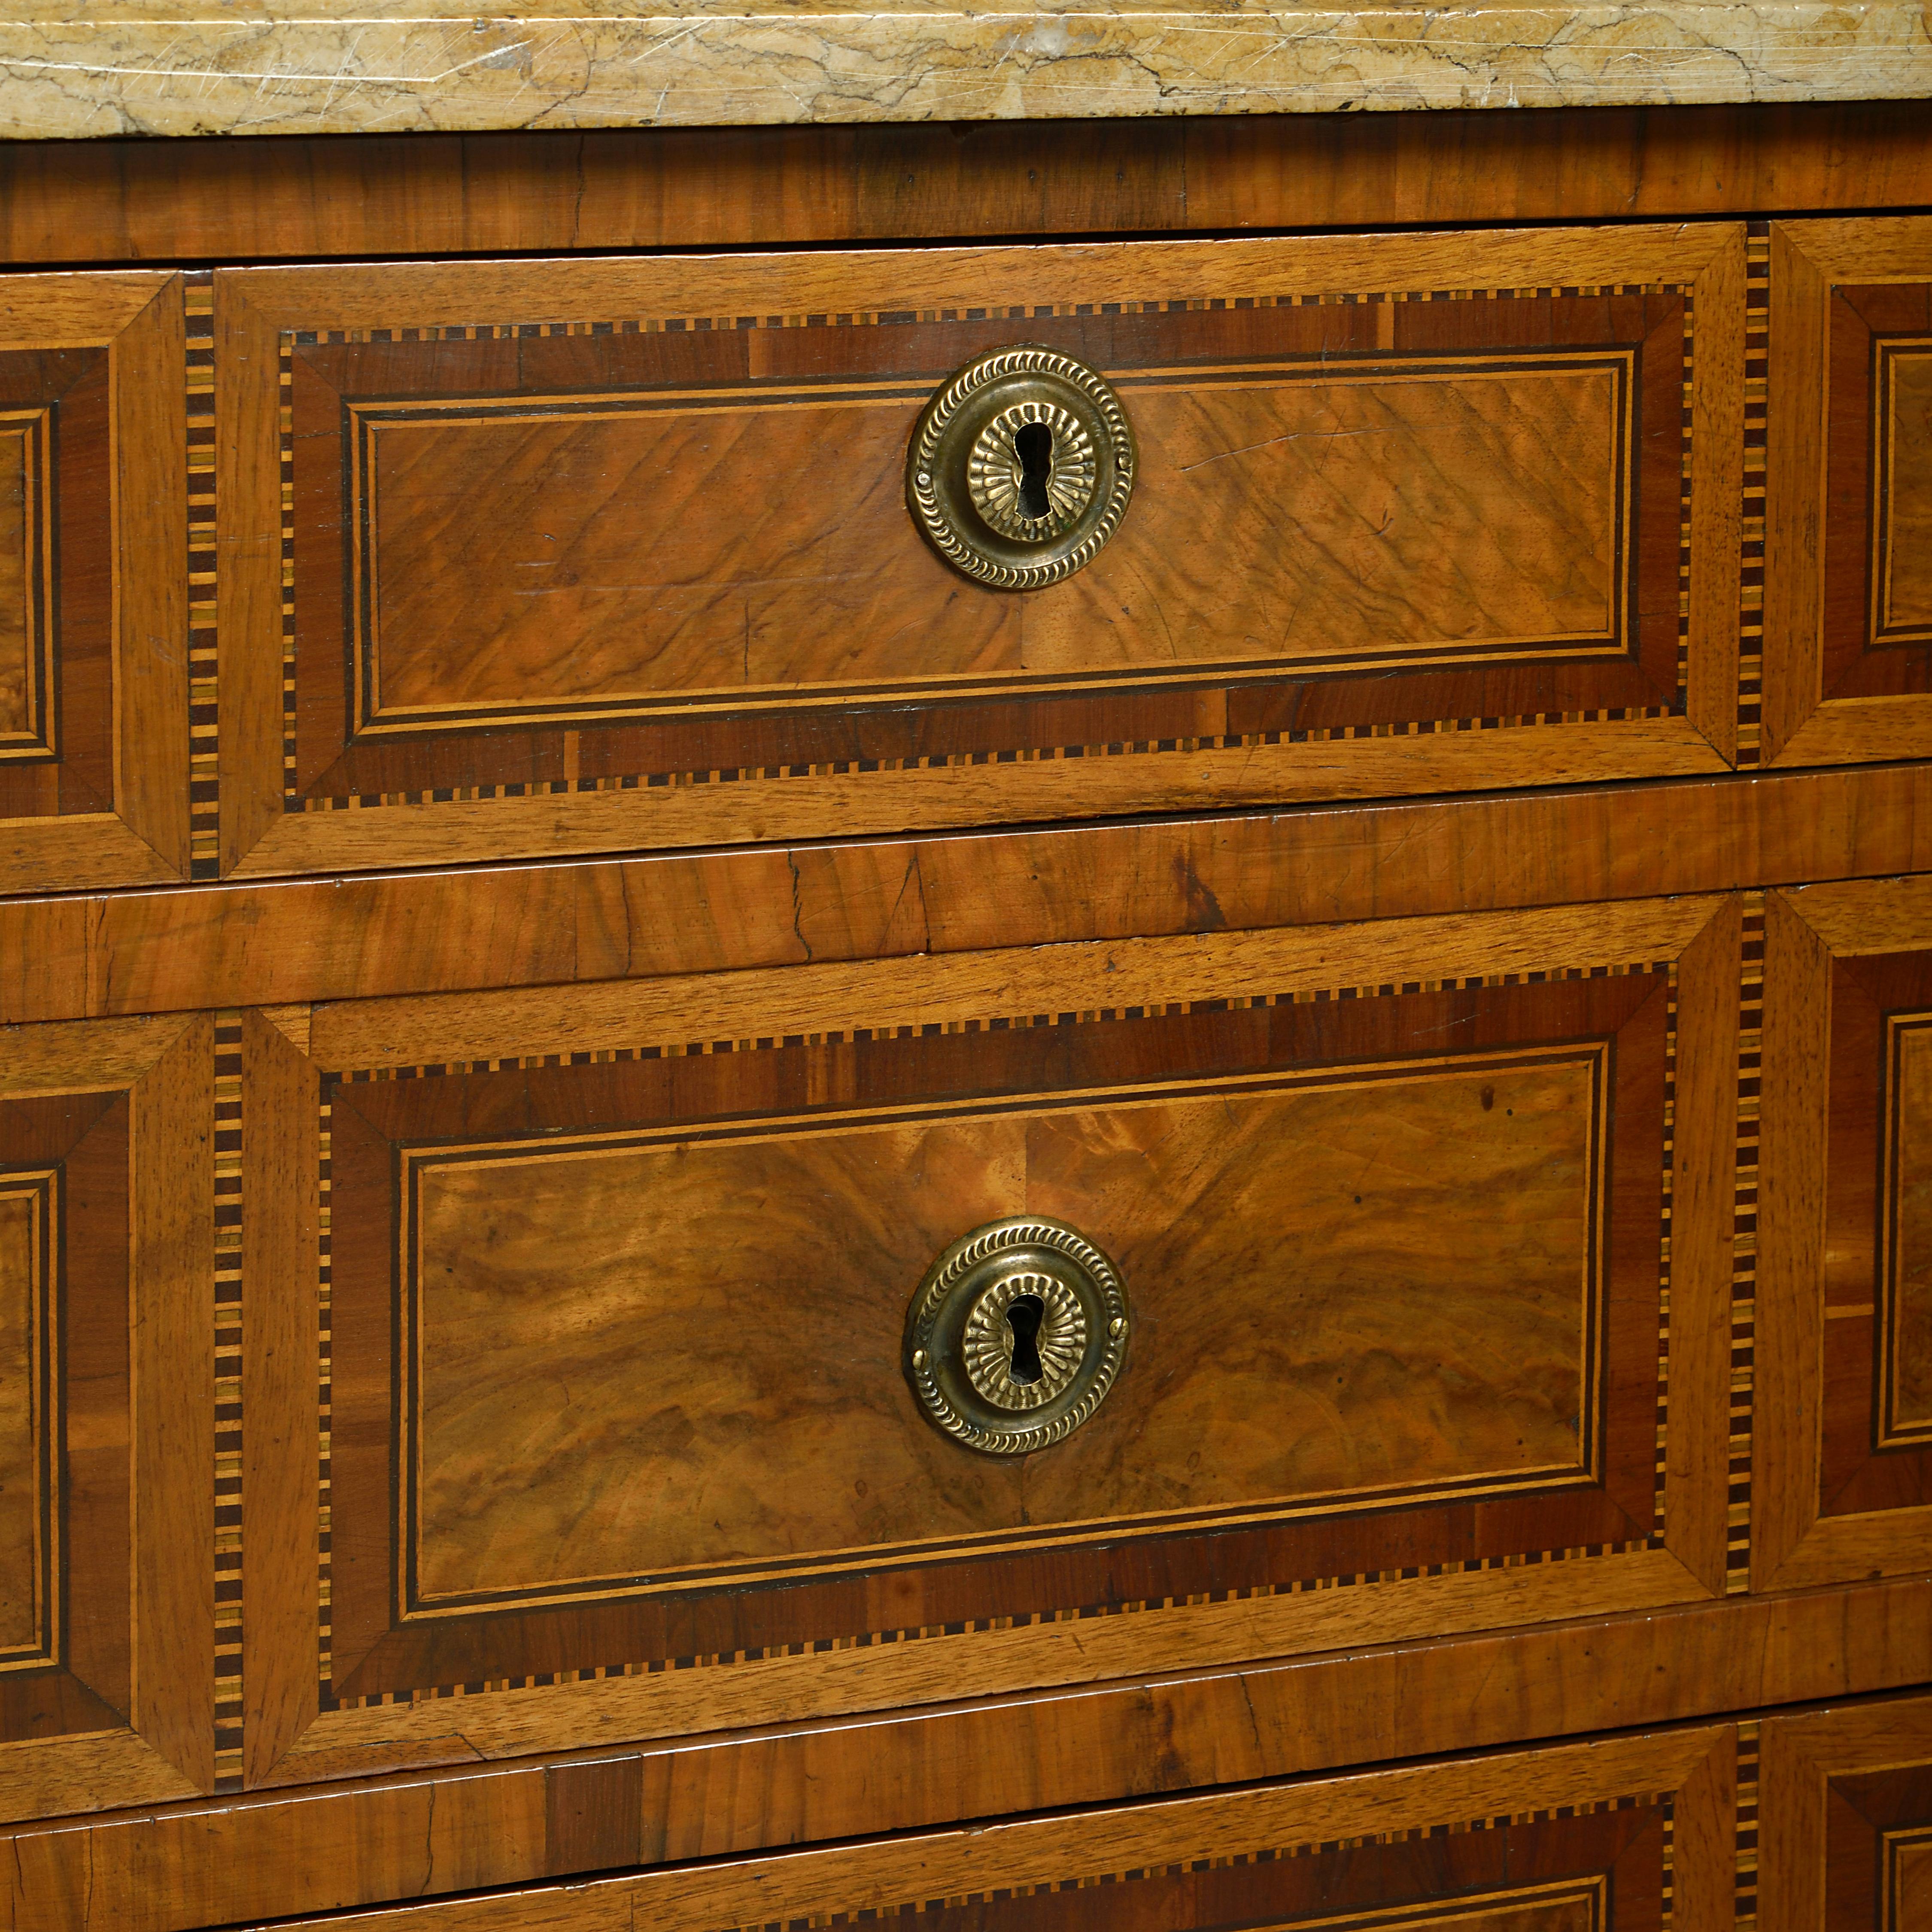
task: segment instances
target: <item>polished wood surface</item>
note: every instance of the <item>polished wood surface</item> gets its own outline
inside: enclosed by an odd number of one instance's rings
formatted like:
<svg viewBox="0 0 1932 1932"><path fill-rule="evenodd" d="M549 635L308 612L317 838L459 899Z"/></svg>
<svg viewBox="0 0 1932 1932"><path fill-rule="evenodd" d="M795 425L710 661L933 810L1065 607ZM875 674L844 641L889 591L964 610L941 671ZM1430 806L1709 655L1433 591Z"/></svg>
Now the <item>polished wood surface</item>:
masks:
<svg viewBox="0 0 1932 1932"><path fill-rule="evenodd" d="M860 1906L854 1892L808 1894L802 1876L849 1854L827 1841L973 1821L950 1839L982 1874L1009 1815L1448 1752L1481 1751L1522 1737L1622 1730L1582 1747L1582 1761L1601 1764L1640 1742L1630 1730L1718 1711L1879 1690L1918 1682L1932 1631L1932 1586L1920 1580L1376 1650L1344 1642L1334 1656L1225 1671L1204 1670L921 1714L856 1718L800 1729L343 1784L303 1795L272 1793L20 1832L8 1846L17 1932L114 1926L157 1932L385 1900L530 1884L547 1876L667 1864L623 1882L652 1911L722 1880L733 1856L785 1844L824 1846L782 1864L753 1920ZM473 1924L505 1923L506 1899L494 1896L440 1908ZM1468 1790L1469 1758L1403 1771ZM1723 1909L1728 1924L1733 1843L1724 1832ZM1336 1789L1332 1778L1291 1787L1320 1804ZM581 1904L581 1881L529 1901ZM860 1852L889 1863L903 1836ZM976 1889L956 1880L934 1892ZM1040 1823L1078 1828L1078 1816Z"/></svg>
<svg viewBox="0 0 1932 1932"><path fill-rule="evenodd" d="M1730 106L1304 116L908 125L314 140L100 140L0 146L0 255L13 262L278 259L783 244L818 242L1601 219L1611 220L1922 206L1932 202L1932 172L1919 103L1880 101Z"/></svg>
<svg viewBox="0 0 1932 1932"><path fill-rule="evenodd" d="M9 1342L25 1342L33 1374L8 1384L8 1655L0 1665L0 1815L15 1817L179 1796L212 1788L212 1028L203 1018L58 1026L16 1052L0 1042L0 1187L12 1202L32 1197L39 1226L12 1227L35 1249L22 1276L9 1270L9 1296L26 1292L8 1321ZM33 1514L21 1526L17 1496Z"/></svg>
<svg viewBox="0 0 1932 1932"><path fill-rule="evenodd" d="M1356 1066L1280 1088L1196 1081L1075 1110L1016 1104L912 1126L776 1120L754 1140L638 1136L567 1154L554 1140L490 1142L406 1156L405 1342L415 1363L404 1559L416 1612L590 1594L631 1576L784 1574L859 1549L907 1559L1172 1518L1178 1526L1263 1513L1268 1498L1342 1509L1359 1494L1508 1493L1585 1480L1595 1464L1596 1198L1603 1159L1600 1049ZM1137 1368L1060 1454L1036 1463L974 1456L922 1424L897 1364L904 1300L927 1264L956 1234L1008 1214L1047 1214L1100 1242L1132 1290Z"/></svg>
<svg viewBox="0 0 1932 1932"><path fill-rule="evenodd" d="M1768 1932L1814 1932L1814 1928L1870 1925L1882 1932L1916 1932L1928 1905L1926 1847L1932 1843L1932 1701L1921 1696L1838 1708L1766 1723L1762 1730L1760 1779L1760 1923Z"/></svg>
<svg viewBox="0 0 1932 1932"><path fill-rule="evenodd" d="M0 1018L10 1022L711 973L742 967L927 956L1565 904L1932 870L1932 772L1902 767L1340 807L1303 812L790 846L594 861L0 902Z"/></svg>
<svg viewBox="0 0 1932 1932"><path fill-rule="evenodd" d="M1932 742L1932 694L1924 675L1922 569L1914 538L1932 512L1932 477L1916 428L1924 405L1923 345L1932 325L1932 222L1922 217L1773 224L1766 550L1763 741L1766 764L1816 764L1845 759L1924 756Z"/></svg>
<svg viewBox="0 0 1932 1932"><path fill-rule="evenodd" d="M1923 1004L1932 982L1924 949L1932 939L1918 892L1874 881L1818 890L1824 931L1810 923L1811 893L1773 894L1767 908L1758 1234L1757 1366L1759 1398L1766 1412L1818 1418L1809 1429L1763 1430L1754 1444L1754 1580L1760 1588L1922 1568L1932 1514L1924 1431L1899 1412L1900 1376L1917 1373L1922 1300L1897 1245L1916 1208L1897 1193L1913 1120L1891 1111L1898 1078L1896 1030ZM1852 922L1867 928L1852 957L1840 956L1829 935Z"/></svg>
<svg viewBox="0 0 1932 1932"><path fill-rule="evenodd" d="M793 836L1203 805L1497 783L1491 738L1525 734L1545 781L1723 769L1736 744L1744 246L1737 224L1439 236L218 272L223 866L237 875ZM924 398L960 364L1018 332L1089 360L1120 388L1142 448L1135 498L1117 538L1072 578L1022 595L965 582L927 548L903 504L904 441Z"/></svg>
<svg viewBox="0 0 1932 1932"><path fill-rule="evenodd" d="M182 277L161 272L124 271L105 274L10 276L0 319L0 892L64 890L185 878L189 845L186 398Z"/></svg>
<svg viewBox="0 0 1932 1932"><path fill-rule="evenodd" d="M1499 976L1460 932L1461 977L1418 962L1419 987L1362 982L1424 940L1396 922L1329 946L1324 986L1285 934L1287 992L1264 940L1191 1002L1096 1012L1115 992L1114 962L1022 954L1007 963L1013 1007L908 1027L864 974L801 1012L789 971L739 988L755 1040L692 1048L619 1018L586 1052L452 1062L469 1014L283 1012L256 1035L274 1083L273 1112L244 1086L245 1221L326 1310L322 1354L271 1387L327 1392L306 1442L278 1408L244 1425L244 1485L292 1499L287 1515L250 1520L244 1564L326 1586L306 1615L274 1598L271 1695L260 1723L299 1764L349 1750L366 1769L404 1763L448 1722L427 1690L559 1676L516 1720L520 1737L566 1743L587 1722L691 1721L651 1672L688 1659L797 1655L782 1675L713 1664L688 1688L737 1722L805 1716L856 1688L838 1652L954 1624L976 1634L946 1684L993 1690L1090 1673L1094 1639L1064 1640L1064 1616L1153 1611L1228 1588L1252 1600L1277 1652L1333 1642L1331 1580L1370 1571L1407 1634L1480 1612L1517 1561L1560 1562L1556 1615L1722 1590L1726 1572L1723 1401L1741 938L1736 906L1721 901L1624 916L1619 959L1574 920L1529 971ZM1026 1209L1063 1216L1102 1243L1129 1280L1138 1358L1098 1418L1040 1466L970 1460L919 1418L897 1365L904 1304L932 1256L980 1220ZM305 1096L293 1066L371 1029L412 1054L406 1078L310 1062ZM1672 1202L1669 1400L1660 1389L1666 1132L1687 1184ZM328 1533L299 1500L322 1432ZM325 1150L328 1234L300 1250ZM878 1666L870 1674L889 1701L924 1694ZM1487 943L1522 958L1526 936L1497 920ZM483 1702L472 1696L464 1735L484 1746Z"/></svg>
<svg viewBox="0 0 1932 1932"><path fill-rule="evenodd" d="M1932 148L1904 107L240 144L0 149L0 1927L170 1932L403 1910L422 1925L758 1927L871 1913L1064 1932L1452 1925L1502 1932L1912 1924L1932 1882L1923 1705L1932 1650L1932 773L1925 753L1930 226ZM1141 490L1116 543L1073 580L1019 600L954 581L914 536L900 500L904 431L934 382L1016 333L1073 348L1118 383L1142 436ZM934 1252L976 1221L1024 1208L1082 1226L1121 1267L1134 1312L1126 1372L1091 1423L1023 1465L968 1457L922 1420L898 1364L904 1304Z"/></svg>

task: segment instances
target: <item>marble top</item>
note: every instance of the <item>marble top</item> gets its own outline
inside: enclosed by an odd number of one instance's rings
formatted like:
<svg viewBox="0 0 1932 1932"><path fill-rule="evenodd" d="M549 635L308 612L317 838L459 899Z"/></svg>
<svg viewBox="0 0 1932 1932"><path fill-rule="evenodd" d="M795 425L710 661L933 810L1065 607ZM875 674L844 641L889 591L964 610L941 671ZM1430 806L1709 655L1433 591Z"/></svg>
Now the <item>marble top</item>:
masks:
<svg viewBox="0 0 1932 1932"><path fill-rule="evenodd" d="M463 8L392 0L0 0L0 136L22 137L463 130L1932 98L1932 0L1588 0L1588 4L1285 4L1262 0L1116 0L1102 7L770 0L549 0L541 13L485 0Z"/></svg>

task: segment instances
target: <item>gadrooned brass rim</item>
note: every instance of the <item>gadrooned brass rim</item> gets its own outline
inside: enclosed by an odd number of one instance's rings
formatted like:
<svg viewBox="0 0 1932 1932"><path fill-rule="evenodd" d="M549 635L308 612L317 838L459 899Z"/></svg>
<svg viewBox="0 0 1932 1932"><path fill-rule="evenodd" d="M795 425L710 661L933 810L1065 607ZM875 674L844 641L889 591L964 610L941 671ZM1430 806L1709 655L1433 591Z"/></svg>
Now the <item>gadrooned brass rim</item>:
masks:
<svg viewBox="0 0 1932 1932"><path fill-rule="evenodd" d="M998 1455L1023 1455L1060 1442L1090 1418L1108 1394L1124 1362L1130 1324L1125 1289L1110 1259L1084 1236L1062 1222L1036 1216L1015 1216L986 1224L952 1242L934 1261L909 1304L903 1362L908 1381L926 1415L938 1429L969 1448ZM1001 1409L982 1395L965 1364L963 1336L974 1307L1011 1274L1023 1271L1048 1275L1079 1301L1086 1330L1080 1364L1052 1399L1023 1409Z"/></svg>
<svg viewBox="0 0 1932 1932"><path fill-rule="evenodd" d="M1130 425L1118 398L1100 375L1072 356L1042 344L1019 344L988 352L961 368L928 401L914 431L908 462L907 499L914 520L939 555L966 575L998 589L1019 590L1043 587L1071 575L1092 560L1118 530L1132 496L1137 456ZM1075 418L1092 444L1097 472L1091 497L1067 528L1042 542L1014 538L991 526L975 506L967 477L973 447L982 429L995 417L1029 400L1047 403Z"/></svg>

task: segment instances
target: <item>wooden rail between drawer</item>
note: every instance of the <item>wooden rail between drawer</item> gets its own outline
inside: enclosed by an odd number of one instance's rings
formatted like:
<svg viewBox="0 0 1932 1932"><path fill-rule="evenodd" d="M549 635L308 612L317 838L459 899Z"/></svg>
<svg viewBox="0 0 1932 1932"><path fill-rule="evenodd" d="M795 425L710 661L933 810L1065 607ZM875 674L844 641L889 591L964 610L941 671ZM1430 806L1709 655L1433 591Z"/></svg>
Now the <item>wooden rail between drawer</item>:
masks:
<svg viewBox="0 0 1932 1932"><path fill-rule="evenodd" d="M1932 870L1932 766L1902 766L1576 789L1211 818L692 852L638 857L17 899L0 903L0 1022L714 973L732 968L922 955L1646 898Z"/></svg>

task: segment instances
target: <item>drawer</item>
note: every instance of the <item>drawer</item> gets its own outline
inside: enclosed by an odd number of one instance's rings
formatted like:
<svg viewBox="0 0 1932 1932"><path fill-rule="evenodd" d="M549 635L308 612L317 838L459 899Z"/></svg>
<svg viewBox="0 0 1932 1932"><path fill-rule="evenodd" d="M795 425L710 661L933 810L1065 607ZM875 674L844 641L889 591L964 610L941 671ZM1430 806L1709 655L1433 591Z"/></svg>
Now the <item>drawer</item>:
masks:
<svg viewBox="0 0 1932 1932"><path fill-rule="evenodd" d="M1744 267L1742 227L1712 225L1354 238L232 270L217 273L222 867L241 875L1723 770L1736 745ZM1132 490L1110 540L1064 580L1017 590L976 580L926 541L908 505L908 447L927 401L975 358L1018 343L1078 360L1111 385L1136 444Z"/></svg>
<svg viewBox="0 0 1932 1932"><path fill-rule="evenodd" d="M1932 746L1932 220L1891 217L1773 224L1770 236L1770 404L1766 507L1766 594L1761 753L1765 762L1787 765L1925 756Z"/></svg>
<svg viewBox="0 0 1932 1932"><path fill-rule="evenodd" d="M191 490L185 431L189 386L183 275L132 271L93 274L8 274L0 284L0 892L171 882L189 875L190 710L188 524ZM200 672L212 686L212 653Z"/></svg>
<svg viewBox="0 0 1932 1932"><path fill-rule="evenodd" d="M1088 1932L1100 1927L1210 1932L1256 1926L1402 1932L1729 1932L1736 1889L1738 1749L1735 1727L1716 1725L1241 1790L745 1860L301 1921L306 1926L454 1932L523 1927L593 1932L639 1925L683 1929L884 1922L922 1932ZM1833 1924L1907 1923L1849 1918Z"/></svg>
<svg viewBox="0 0 1932 1932"><path fill-rule="evenodd" d="M32 1816L185 1797L212 1787L214 1404L214 1026L206 1017L177 1016L11 1028L0 1052L0 1817Z"/></svg>
<svg viewBox="0 0 1932 1932"><path fill-rule="evenodd" d="M1758 1922L1768 1932L1824 1932L1826 1928L1871 1926L1882 1932L1912 1932L1932 1919L1932 1700L1920 1698L1838 1708L1763 1725L1757 1779L1759 1795Z"/></svg>
<svg viewBox="0 0 1932 1932"><path fill-rule="evenodd" d="M1764 964L1756 1372L1762 1414L1819 1417L1816 1432L1763 1432L1754 1449L1754 1583L1762 1588L1923 1570L1932 1548L1932 1269L1927 1252L1925 1048L1932 1014L1932 890L1918 878L1817 886L1769 896Z"/></svg>
<svg viewBox="0 0 1932 1932"><path fill-rule="evenodd" d="M244 1278L242 1597L275 1608L249 1636L246 1775L273 1783L820 1715L1698 1600L1726 1588L1730 1318L1742 903L1691 899L606 984L251 1011L238 1036ZM1069 1228L1114 1270L1121 1298L1079 1318L1124 1322L1102 1399L1024 1456L990 1453L924 1390L908 1312L950 1244L1011 1216ZM1059 1288L1036 1289L1042 1374Z"/></svg>

